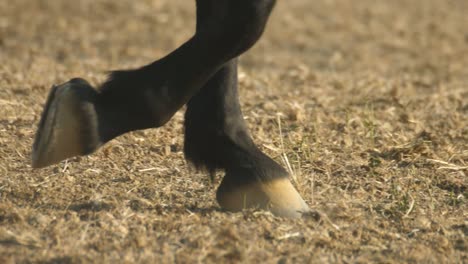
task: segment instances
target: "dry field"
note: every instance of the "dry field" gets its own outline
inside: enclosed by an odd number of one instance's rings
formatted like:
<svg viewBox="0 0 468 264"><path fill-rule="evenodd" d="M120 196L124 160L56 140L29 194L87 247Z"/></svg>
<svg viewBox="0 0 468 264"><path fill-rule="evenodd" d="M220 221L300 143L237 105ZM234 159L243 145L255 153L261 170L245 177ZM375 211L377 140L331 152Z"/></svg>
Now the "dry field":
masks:
<svg viewBox="0 0 468 264"><path fill-rule="evenodd" d="M164 55L189 38L194 30L194 0L78 0L0 0L0 263L318 263L468 263L468 0L359 0L280 0L262 40L241 58L240 85L244 114L257 144L290 171L297 187L314 212L297 220L280 219L264 212L227 213L221 210L215 202L215 189L222 175L212 184L206 175L191 168L183 159L183 110L163 128L134 132L114 140L91 156L72 159L38 171L30 168L30 155L33 136L50 86L80 75L96 85L104 80L107 70L140 66Z"/></svg>

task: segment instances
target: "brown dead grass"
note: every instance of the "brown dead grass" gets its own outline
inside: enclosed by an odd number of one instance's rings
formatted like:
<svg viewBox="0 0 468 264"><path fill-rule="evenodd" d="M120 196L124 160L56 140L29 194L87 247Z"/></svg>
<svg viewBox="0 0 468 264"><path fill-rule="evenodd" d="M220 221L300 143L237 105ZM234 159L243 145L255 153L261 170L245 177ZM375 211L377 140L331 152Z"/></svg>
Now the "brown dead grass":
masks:
<svg viewBox="0 0 468 264"><path fill-rule="evenodd" d="M258 263L468 263L467 175L468 168L468 3L461 0L440 1L436 0L395 1L300 0L280 1L262 41L242 59L240 79L244 112L256 141L263 149L290 170L296 185L315 212L299 220L280 219L263 212L226 213L219 209L214 198L214 189L207 177L190 169L183 159L182 112L163 128L132 133L113 141L92 156L73 159L43 170L31 170L29 158L32 140L41 110L50 86L80 75L96 84L104 79L106 70L139 66L167 53L189 37L194 28L194 2L184 0L110 1L19 0L0 3L0 263L85 263L89 262L160 263L229 263L233 262Z"/></svg>

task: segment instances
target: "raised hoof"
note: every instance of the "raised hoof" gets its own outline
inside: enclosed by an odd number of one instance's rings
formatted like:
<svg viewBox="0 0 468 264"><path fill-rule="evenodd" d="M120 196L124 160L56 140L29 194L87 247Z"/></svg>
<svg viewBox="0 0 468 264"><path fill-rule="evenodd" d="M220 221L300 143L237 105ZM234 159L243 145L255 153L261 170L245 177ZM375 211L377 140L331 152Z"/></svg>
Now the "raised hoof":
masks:
<svg viewBox="0 0 468 264"><path fill-rule="evenodd" d="M76 78L58 86L54 86L50 92L36 133L32 151L32 168L39 168L47 166L68 158L79 155L85 155L91 153L100 145L97 127L97 119L94 104L97 93L89 83L82 79Z"/></svg>
<svg viewBox="0 0 468 264"><path fill-rule="evenodd" d="M256 179L249 183L241 183L236 180L234 175L226 174L217 191L217 200L221 207L230 211L241 211L245 209L257 209L268 210L277 216L291 218L299 218L304 213L310 210L308 206L293 186L287 177L276 178L267 180L263 182Z"/></svg>

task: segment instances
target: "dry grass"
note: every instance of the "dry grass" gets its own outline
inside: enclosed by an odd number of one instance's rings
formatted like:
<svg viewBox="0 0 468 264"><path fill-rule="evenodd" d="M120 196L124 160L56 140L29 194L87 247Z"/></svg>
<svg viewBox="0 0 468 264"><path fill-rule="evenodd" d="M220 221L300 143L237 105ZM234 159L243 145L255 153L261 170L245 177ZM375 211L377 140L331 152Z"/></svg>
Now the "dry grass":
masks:
<svg viewBox="0 0 468 264"><path fill-rule="evenodd" d="M467 174L468 168L468 2L460 0L433 0L395 1L300 0L280 1L262 41L242 59L240 82L244 113L257 143L268 153L290 170L298 188L315 212L299 220L280 219L263 212L226 213L219 209L214 198L214 189L207 177L190 169L182 158L182 111L164 128L132 133L113 141L92 156L73 159L43 170L31 170L29 158L33 135L50 85L78 75L96 84L104 79L106 70L139 66L163 55L190 37L194 26L194 2L185 0L110 1L19 0L0 3L0 263L83 263L87 262L168 263L223 263L227 262L264 263L403 263L468 263Z"/></svg>

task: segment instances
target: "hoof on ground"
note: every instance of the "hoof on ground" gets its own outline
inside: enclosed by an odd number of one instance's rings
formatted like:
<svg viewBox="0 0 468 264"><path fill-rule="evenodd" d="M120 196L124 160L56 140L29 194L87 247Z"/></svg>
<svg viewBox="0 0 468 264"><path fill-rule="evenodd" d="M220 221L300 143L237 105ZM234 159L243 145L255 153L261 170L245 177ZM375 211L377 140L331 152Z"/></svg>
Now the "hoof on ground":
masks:
<svg viewBox="0 0 468 264"><path fill-rule="evenodd" d="M53 164L74 156L88 154L95 150L99 145L97 126L97 119L94 104L97 93L88 82L82 79L73 79L68 82L52 88L47 99L35 137L32 152L32 168L41 168Z"/></svg>
<svg viewBox="0 0 468 264"><path fill-rule="evenodd" d="M260 209L269 211L277 216L291 218L299 218L304 213L310 211L308 206L293 186L287 177L284 177L260 181L256 179L249 183L240 183L235 179L235 175L230 174L226 174L217 191L217 199L220 206L227 210L236 212L246 209Z"/></svg>

